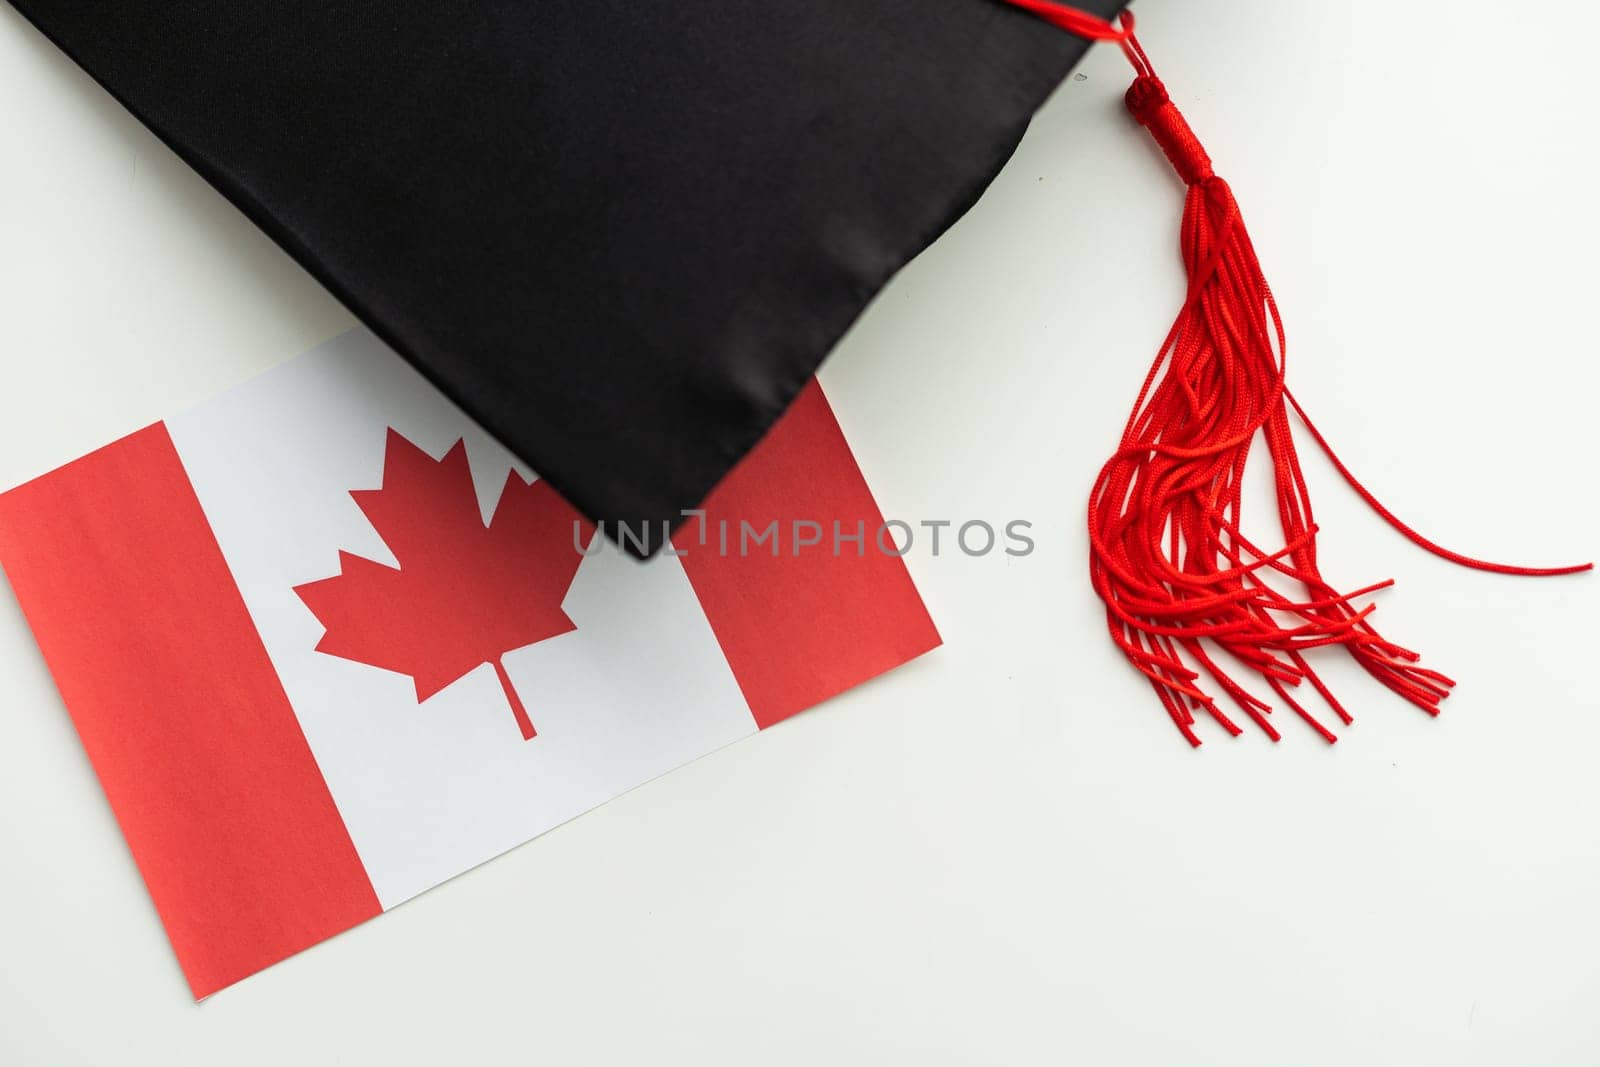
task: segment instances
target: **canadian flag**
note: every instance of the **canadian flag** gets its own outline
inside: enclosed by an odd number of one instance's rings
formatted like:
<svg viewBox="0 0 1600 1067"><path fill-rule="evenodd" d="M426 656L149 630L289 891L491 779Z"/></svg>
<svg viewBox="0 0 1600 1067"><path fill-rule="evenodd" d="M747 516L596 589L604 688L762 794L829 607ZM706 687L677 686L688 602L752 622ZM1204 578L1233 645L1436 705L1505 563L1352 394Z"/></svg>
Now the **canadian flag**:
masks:
<svg viewBox="0 0 1600 1067"><path fill-rule="evenodd" d="M936 646L940 640L901 561L871 543L882 520L819 387L810 385L790 413L678 534L677 551L641 564L604 545L573 510L374 337L355 330L195 410L157 424L0 496L0 555L197 998L212 992L399 903L665 771L798 712ZM724 549L705 531L798 519L866 529L866 545Z"/></svg>

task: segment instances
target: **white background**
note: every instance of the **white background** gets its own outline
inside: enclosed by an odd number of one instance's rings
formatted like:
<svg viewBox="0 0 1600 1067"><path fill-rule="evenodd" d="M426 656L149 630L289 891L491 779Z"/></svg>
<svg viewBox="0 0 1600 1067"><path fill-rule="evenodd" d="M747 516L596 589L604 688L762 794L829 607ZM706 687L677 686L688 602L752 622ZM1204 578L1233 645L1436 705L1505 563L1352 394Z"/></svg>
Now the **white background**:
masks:
<svg viewBox="0 0 1600 1067"><path fill-rule="evenodd" d="M1430 720L1332 656L1319 661L1359 718L1333 749L1293 727L1277 747L1252 734L1190 752L1110 644L1084 576L1083 498L1182 291L1174 248L1180 189L1119 108L1127 70L1115 50L1098 49L1045 111L997 185L962 223L891 285L825 369L831 399L886 512L906 518L1032 519L1042 539L1032 558L909 557L947 646L829 705L668 776L196 1008L15 603L0 599L0 1062L11 1064L415 1063L1590 1064L1600 1061L1600 777L1594 644L1600 581L1527 582L1462 572L1413 550L1363 510L1319 459L1308 459L1330 578L1347 587L1398 574L1377 620L1463 682L1441 719ZM1242 202L1288 321L1294 387L1349 459L1404 516L1467 551L1551 562L1600 554L1594 308L1600 227L1590 66L1600 10L1574 1L1546 4L1513 26L1499 3L1336 4L1143 0L1144 42ZM245 379L347 327L350 316L8 9L0 10L0 483L12 484Z"/></svg>

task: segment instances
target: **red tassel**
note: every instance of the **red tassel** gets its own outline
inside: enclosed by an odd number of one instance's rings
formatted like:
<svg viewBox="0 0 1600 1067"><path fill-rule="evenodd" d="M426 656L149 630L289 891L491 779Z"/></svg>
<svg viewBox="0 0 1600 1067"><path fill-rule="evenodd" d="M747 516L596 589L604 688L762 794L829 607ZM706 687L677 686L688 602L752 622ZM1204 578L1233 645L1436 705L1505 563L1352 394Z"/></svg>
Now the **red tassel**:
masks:
<svg viewBox="0 0 1600 1067"><path fill-rule="evenodd" d="M1203 688L1202 670L1240 711L1276 741L1270 706L1238 684L1208 651L1207 641L1255 673L1303 720L1330 743L1337 738L1289 692L1306 681L1345 724L1352 719L1310 667L1303 653L1322 646L1341 645L1378 681L1432 715L1454 684L1448 677L1418 665L1416 654L1381 637L1368 621L1374 606L1355 602L1392 581L1342 594L1322 578L1317 562L1316 525L1290 427L1290 407L1346 480L1379 515L1419 546L1465 566L1508 574L1543 576L1590 570L1593 564L1547 569L1506 566L1460 556L1425 539L1386 510L1337 458L1285 386L1283 324L1232 194L1152 70L1126 13L1118 27L1046 0L1008 0L1078 35L1120 42L1138 74L1125 99L1130 112L1152 135L1187 186L1180 245L1189 280L1187 297L1148 374L1116 452L1097 478L1088 510L1092 585L1106 604L1110 636L1148 679L1183 736L1197 746L1196 713L1203 712L1233 736L1242 730ZM1273 468L1283 547L1271 552L1252 542L1241 530L1241 489L1246 462L1257 433L1263 436Z"/></svg>

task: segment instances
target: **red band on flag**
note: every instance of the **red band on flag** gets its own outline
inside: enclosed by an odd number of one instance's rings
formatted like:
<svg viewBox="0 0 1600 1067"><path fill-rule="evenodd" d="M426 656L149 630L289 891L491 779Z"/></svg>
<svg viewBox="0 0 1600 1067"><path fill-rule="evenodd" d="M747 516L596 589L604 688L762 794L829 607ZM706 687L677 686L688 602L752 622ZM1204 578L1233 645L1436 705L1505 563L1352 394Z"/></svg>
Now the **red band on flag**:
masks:
<svg viewBox="0 0 1600 1067"><path fill-rule="evenodd" d="M879 511L820 386L813 379L765 439L731 473L704 504L704 525L692 518L673 538L686 572L758 725L763 729L938 646L941 640L901 558L885 550L879 539L893 549Z"/></svg>
<svg viewBox="0 0 1600 1067"><path fill-rule="evenodd" d="M0 556L147 885L196 998L203 996L381 912L380 905L164 426L158 423L0 497Z"/></svg>

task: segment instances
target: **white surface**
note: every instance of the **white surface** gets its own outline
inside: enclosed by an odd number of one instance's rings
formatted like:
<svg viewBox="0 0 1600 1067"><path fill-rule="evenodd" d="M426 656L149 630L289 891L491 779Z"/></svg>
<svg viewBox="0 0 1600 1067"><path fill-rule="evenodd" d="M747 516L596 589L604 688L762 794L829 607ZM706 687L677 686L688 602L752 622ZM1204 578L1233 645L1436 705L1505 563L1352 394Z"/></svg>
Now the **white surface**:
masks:
<svg viewBox="0 0 1600 1067"><path fill-rule="evenodd" d="M1178 300L1175 181L1120 110L1124 61L1100 48L1046 110L979 208L891 286L825 370L831 399L886 512L909 518L1032 518L1041 548L1028 559L909 556L947 647L890 677L670 775L402 908L195 1007L18 610L0 599L0 854L0 1061L9 1064L376 1062L1418 1065L1592 1064L1600 1060L1600 861L1595 578L1541 584L1461 572L1405 546L1308 457L1330 578L1348 586L1396 573L1378 620L1463 681L1440 720L1429 720L1332 656L1320 660L1359 718L1333 749L1295 729L1276 748L1254 735L1189 752L1109 643L1084 576L1083 496ZM1501 4L1457 0L1387 5L1142 0L1146 46L1241 199L1287 318L1295 388L1350 460L1403 515L1470 552L1553 561L1600 552L1593 299L1600 232L1591 61L1600 10L1571 0L1546 5L1510 30ZM350 317L9 10L0 10L0 345L8 356L0 409L0 482L13 482L202 399L341 330Z"/></svg>
<svg viewBox="0 0 1600 1067"><path fill-rule="evenodd" d="M294 593L294 586L338 574L340 548L395 567L397 561L348 493L382 484L389 427L435 458L464 438L480 498L489 486L486 520L514 462L507 452L367 330L358 328L167 422L175 446L379 899L387 909L675 767L755 732L757 727L679 559L664 555L642 566L614 551L598 551L581 562L564 605L578 629L505 656L505 667L540 731L539 744L524 743L494 670L486 664L419 704L410 677L316 652L324 628Z"/></svg>

